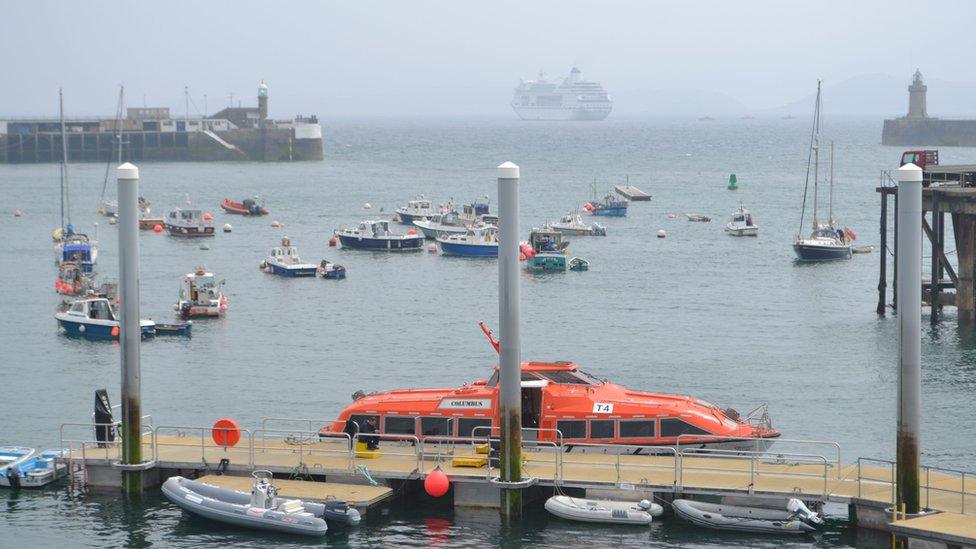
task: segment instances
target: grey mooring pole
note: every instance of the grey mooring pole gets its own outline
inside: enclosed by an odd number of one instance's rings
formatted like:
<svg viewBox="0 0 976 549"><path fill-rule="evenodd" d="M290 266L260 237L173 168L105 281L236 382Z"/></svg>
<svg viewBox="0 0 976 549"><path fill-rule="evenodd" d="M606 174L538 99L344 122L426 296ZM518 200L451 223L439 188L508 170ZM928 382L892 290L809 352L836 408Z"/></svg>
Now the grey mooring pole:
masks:
<svg viewBox="0 0 976 549"><path fill-rule="evenodd" d="M921 379L920 368L921 308L922 216L922 170L913 164L908 164L898 169L898 175L896 261L898 276L896 287L898 297L899 351L898 403L896 469L897 483L895 509L900 510L904 504L904 512L914 514L920 511L919 455L920 437L920 401Z"/></svg>
<svg viewBox="0 0 976 549"><path fill-rule="evenodd" d="M122 442L123 490L129 493L137 493L142 491L142 471L127 469L126 466L135 466L142 463L141 440L141 391L140 350L141 336L139 302L139 231L138 222L139 169L128 162L117 167L118 189L119 234L120 296L121 311L120 324L121 360L121 399L122 419L121 430Z"/></svg>
<svg viewBox="0 0 976 549"><path fill-rule="evenodd" d="M504 483L521 482L521 379L520 302L518 245L519 239L519 167L511 162L506 162L497 167L497 177L499 204L499 267L500 383L499 406L500 430L500 480ZM500 509L503 516L510 518L520 518L522 508L521 493L520 489L502 488Z"/></svg>

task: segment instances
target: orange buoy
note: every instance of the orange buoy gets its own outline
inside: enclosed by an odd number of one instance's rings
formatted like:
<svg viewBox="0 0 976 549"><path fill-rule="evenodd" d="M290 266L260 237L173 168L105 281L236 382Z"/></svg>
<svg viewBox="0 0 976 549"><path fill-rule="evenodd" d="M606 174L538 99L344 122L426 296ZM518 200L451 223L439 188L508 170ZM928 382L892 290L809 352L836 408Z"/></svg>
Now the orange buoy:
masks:
<svg viewBox="0 0 976 549"><path fill-rule="evenodd" d="M158 224L155 224L153 227L153 231L156 233L161 233L163 229L162 225Z"/></svg>
<svg viewBox="0 0 976 549"><path fill-rule="evenodd" d="M212 214L209 212L205 212L202 217L204 221L211 221L213 218Z"/></svg>
<svg viewBox="0 0 976 549"><path fill-rule="evenodd" d="M335 247L337 244L337 240L334 236L329 239L328 244L329 247Z"/></svg>
<svg viewBox="0 0 976 549"><path fill-rule="evenodd" d="M118 326L114 326L111 331L112 338L113 337L119 337L120 333L120 330Z"/></svg>
<svg viewBox="0 0 976 549"><path fill-rule="evenodd" d="M407 231L407 234L411 236L415 236L417 234L415 229L412 228Z"/></svg>
<svg viewBox="0 0 976 549"><path fill-rule="evenodd" d="M447 475L441 470L440 466L437 466L426 478L424 481L424 487L427 494L433 497L440 497L446 494L450 486L450 482Z"/></svg>
<svg viewBox="0 0 976 549"><path fill-rule="evenodd" d="M214 424L212 430L212 438L216 445L226 447L230 447L234 446L239 442L241 435L240 427L234 419L226 418L220 418Z"/></svg>

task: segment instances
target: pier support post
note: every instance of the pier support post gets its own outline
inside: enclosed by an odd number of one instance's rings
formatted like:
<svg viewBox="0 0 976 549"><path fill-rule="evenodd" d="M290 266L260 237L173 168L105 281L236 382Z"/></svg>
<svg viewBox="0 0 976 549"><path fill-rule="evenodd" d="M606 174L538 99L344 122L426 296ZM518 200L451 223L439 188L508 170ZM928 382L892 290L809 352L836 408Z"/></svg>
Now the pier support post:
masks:
<svg viewBox="0 0 976 549"><path fill-rule="evenodd" d="M497 167L497 179L499 206L499 313L500 339L499 362L500 480L506 483L521 482L521 365L519 258L519 187L520 171L518 166L510 162L505 162ZM519 519L522 510L521 490L504 487L501 491L500 513L508 519Z"/></svg>
<svg viewBox="0 0 976 549"><path fill-rule="evenodd" d="M897 433L896 496L895 509L901 509L910 514L917 514L920 509L919 458L920 412L920 394L921 286L922 238L922 170L913 164L907 164L898 170L896 259L897 276L896 291L900 297L898 318L899 330L899 386Z"/></svg>
<svg viewBox="0 0 976 549"><path fill-rule="evenodd" d="M879 271L878 294L877 315L884 316L886 312L887 270L888 241L887 237L888 199L888 194L885 187L881 186L881 200L880 231L880 266Z"/></svg>
<svg viewBox="0 0 976 549"><path fill-rule="evenodd" d="M952 213L952 217L954 234L957 252L958 270L956 289L956 301L958 324L972 324L976 316L974 297L974 259L976 232L976 216L965 214Z"/></svg>
<svg viewBox="0 0 976 549"><path fill-rule="evenodd" d="M127 163L117 167L119 220L118 224L120 283L119 292L121 309L120 324L121 360L122 457L122 467L142 464L140 347L141 339L139 300L139 231L138 222L139 171L136 166ZM139 493L142 489L142 471L123 469L123 491L129 493Z"/></svg>
<svg viewBox="0 0 976 549"><path fill-rule="evenodd" d="M931 193L931 213L932 239L930 239L931 245L931 270L930 277L931 283L930 288L929 299L931 307L930 316L930 322L935 325L938 321L940 309L941 275L941 270L940 256L943 247L939 221L940 215L939 193L933 190Z"/></svg>

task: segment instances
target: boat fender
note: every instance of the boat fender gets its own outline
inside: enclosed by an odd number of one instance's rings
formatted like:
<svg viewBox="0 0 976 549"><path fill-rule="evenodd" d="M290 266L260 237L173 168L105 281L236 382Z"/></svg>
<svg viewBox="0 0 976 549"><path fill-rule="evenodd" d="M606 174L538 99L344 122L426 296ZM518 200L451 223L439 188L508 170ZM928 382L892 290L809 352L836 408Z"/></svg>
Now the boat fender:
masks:
<svg viewBox="0 0 976 549"><path fill-rule="evenodd" d="M21 488L21 480L19 472L16 468L7 468L7 475L9 484L11 488Z"/></svg>

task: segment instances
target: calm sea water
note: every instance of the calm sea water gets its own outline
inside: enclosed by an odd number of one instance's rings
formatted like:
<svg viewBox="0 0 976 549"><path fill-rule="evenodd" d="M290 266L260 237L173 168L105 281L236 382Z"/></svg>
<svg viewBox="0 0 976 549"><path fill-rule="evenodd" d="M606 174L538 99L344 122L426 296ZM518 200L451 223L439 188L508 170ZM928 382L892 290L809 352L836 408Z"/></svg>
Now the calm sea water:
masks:
<svg viewBox="0 0 976 549"><path fill-rule="evenodd" d="M198 244L147 232L141 238L142 315L159 320L171 320L181 275L203 265L225 280L231 306L226 319L195 322L193 339L159 338L142 344L143 407L162 425L208 425L224 415L256 428L263 416L335 417L356 390L453 385L488 376L496 358L476 325L480 319L497 328L497 263L427 254L373 254L326 247L333 229L382 214L420 193L437 201L465 202L487 194L495 205L494 166L508 159L521 165L522 232L589 201L594 180L599 193L626 179L654 195L653 202L632 204L627 219L606 219L608 237L574 240L569 253L591 260L590 272L523 277L523 358L576 360L587 371L634 388L688 394L744 411L766 401L774 423L787 437L839 441L845 461L860 456L892 458L895 439L896 319L875 316L878 251L840 263L808 265L794 263L791 240L798 227L809 128L807 120L616 120L587 124L536 124L507 120L343 120L326 122L326 162L290 164L142 164L141 189L159 214L189 199L235 227L232 234L218 234L203 251ZM119 350L116 344L66 338L56 332L52 231L58 224L58 169L56 165L0 166L4 205L0 221L0 278L4 286L0 338L4 358L0 443L56 447L59 424L90 418L94 390L105 387L118 400ZM155 492L131 501L112 495L73 495L56 488L34 492L0 492L4 537L36 546L77 545L263 545L268 536L238 532L186 517ZM362 529L326 538L335 546L572 544L718 547L734 544L781 546L783 541L694 531L672 519L638 530L568 524L534 509L521 529L501 528L494 513L455 512L449 507L407 503L368 517ZM976 380L976 337L957 331L950 308L948 321L923 333L923 461L935 465L968 469L976 452L972 426ZM878 243L878 171L895 166L901 150L879 146L881 121L870 119L829 120L827 135L836 141L836 218L858 233L858 244ZM117 231L96 214L105 166L90 164L71 167L71 218L78 230L98 234L101 250L97 271L117 280ZM286 280L263 274L256 266L284 234L308 260L333 259L349 268L346 281ZM732 239L721 232L726 218L740 202L754 212L761 228L756 239ZM219 212L219 199L265 196L271 217L246 220ZM846 546L859 542L837 519L822 535L799 545ZM973 161L976 149L941 150L944 162ZM706 212L713 223L688 223L686 212ZM738 175L739 191L724 189L732 171ZM285 223L284 230L270 227L271 218ZM274 544L304 543L284 537Z"/></svg>

